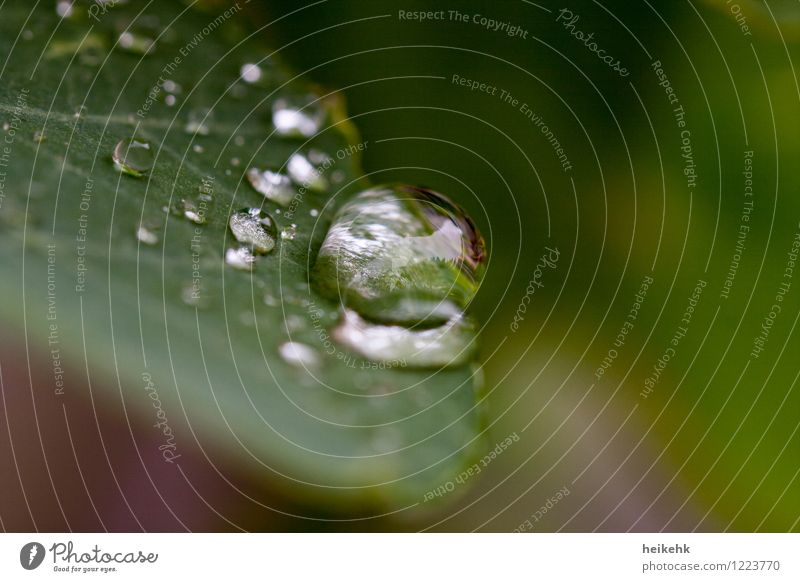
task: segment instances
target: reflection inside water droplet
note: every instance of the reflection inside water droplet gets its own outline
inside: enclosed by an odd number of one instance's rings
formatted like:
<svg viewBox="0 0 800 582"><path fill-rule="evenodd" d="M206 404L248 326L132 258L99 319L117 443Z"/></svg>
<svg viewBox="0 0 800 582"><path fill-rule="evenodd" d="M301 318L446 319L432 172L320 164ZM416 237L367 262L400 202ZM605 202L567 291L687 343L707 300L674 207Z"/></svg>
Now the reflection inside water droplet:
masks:
<svg viewBox="0 0 800 582"><path fill-rule="evenodd" d="M125 174L136 177L141 177L147 174L152 168L154 161L153 153L149 141L132 138L119 141L112 154L112 158L115 168L119 171Z"/></svg>

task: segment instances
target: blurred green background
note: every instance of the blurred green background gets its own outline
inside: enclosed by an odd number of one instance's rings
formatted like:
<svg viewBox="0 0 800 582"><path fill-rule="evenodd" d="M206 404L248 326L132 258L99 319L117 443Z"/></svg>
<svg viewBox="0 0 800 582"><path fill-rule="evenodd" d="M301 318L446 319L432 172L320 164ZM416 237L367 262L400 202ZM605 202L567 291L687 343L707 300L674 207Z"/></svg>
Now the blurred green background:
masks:
<svg viewBox="0 0 800 582"><path fill-rule="evenodd" d="M522 444L512 447L459 503L431 516L431 522L444 529L512 530L565 485L573 491L566 503L534 522L535 530L641 529L797 531L800 512L800 397L796 388L798 289L790 289L763 353L756 360L749 355L781 284L800 218L797 171L800 107L796 63L800 7L794 2L583 2L530 4L522 1L441 3L376 1L362 3L330 2L308 8L279 23L275 33L297 69L346 92L349 110L370 145L363 164L377 179L423 183L457 198L475 218L490 241L492 267L473 309L485 324L483 343L493 442L526 427ZM545 135L516 107L495 96L452 84L453 74L503 89L543 117L567 153L574 169L565 173ZM651 395L643 399L644 384L678 328L699 279L708 282L685 335ZM517 334L509 327L546 245L562 251L558 268L547 273ZM562 7L581 17L576 24L632 72L624 79L604 65L557 20ZM594 374L609 353L646 275L654 279L633 330L599 381ZM407 22L398 20L398 10L440 10L468 13L470 21ZM735 255L745 201L753 201L750 227L728 297L721 296ZM527 40L486 30L471 20L476 13L528 29ZM697 185L688 187L681 131L689 130ZM659 61L679 102L671 104L652 63ZM745 156L752 153L752 197L745 197ZM276 2L270 14L290 12L295 3ZM674 108L684 108L686 128L678 128ZM407 79L403 76L434 76L442 79Z"/></svg>

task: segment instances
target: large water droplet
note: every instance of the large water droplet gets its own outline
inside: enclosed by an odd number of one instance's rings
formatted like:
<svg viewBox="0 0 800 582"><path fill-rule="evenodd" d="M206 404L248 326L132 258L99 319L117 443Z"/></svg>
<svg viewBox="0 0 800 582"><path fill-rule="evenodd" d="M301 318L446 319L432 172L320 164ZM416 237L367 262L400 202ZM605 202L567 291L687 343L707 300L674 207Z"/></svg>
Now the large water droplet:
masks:
<svg viewBox="0 0 800 582"><path fill-rule="evenodd" d="M261 194L266 198L280 205L287 206L292 200L297 195L288 176L268 170L263 171L255 167L251 167L246 174L248 180L255 190Z"/></svg>
<svg viewBox="0 0 800 582"><path fill-rule="evenodd" d="M119 141L113 151L112 156L113 163L116 169L125 174L137 177L141 177L147 174L152 168L154 161L153 153L149 142L134 138Z"/></svg>
<svg viewBox="0 0 800 582"><path fill-rule="evenodd" d="M482 237L464 211L444 196L428 190L401 185L377 187L361 193L338 211L319 252L312 278L317 290L345 307L342 323L332 331L335 339L351 350L368 359L387 362L402 361L406 365L416 367L460 365L472 357L474 342L474 325L463 313L476 293L484 272L486 252Z"/></svg>
<svg viewBox="0 0 800 582"><path fill-rule="evenodd" d="M289 137L312 137L319 132L325 119L324 111L314 95L298 95L294 96L285 96L276 100L273 105L272 121L278 134Z"/></svg>
<svg viewBox="0 0 800 582"><path fill-rule="evenodd" d="M339 210L319 252L314 269L314 284L323 294L355 310L365 318L380 323L430 327L443 324L464 310L476 292L483 275L486 252L482 237L464 211L445 197L432 191L402 185L377 187L361 193Z"/></svg>
<svg viewBox="0 0 800 582"><path fill-rule="evenodd" d="M276 244L277 230L275 223L270 215L258 208L249 208L232 214L229 221L230 228L236 240L259 254L265 254L273 250Z"/></svg>

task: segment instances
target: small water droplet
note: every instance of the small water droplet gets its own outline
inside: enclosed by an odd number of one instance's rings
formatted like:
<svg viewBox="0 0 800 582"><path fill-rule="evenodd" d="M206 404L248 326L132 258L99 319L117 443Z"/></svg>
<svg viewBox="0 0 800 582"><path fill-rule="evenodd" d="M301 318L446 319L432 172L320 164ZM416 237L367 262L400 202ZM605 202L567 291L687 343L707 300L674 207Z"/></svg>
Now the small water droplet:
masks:
<svg viewBox="0 0 800 582"><path fill-rule="evenodd" d="M310 216L313 217L317 217L319 216L319 212L317 209L313 208L309 211Z"/></svg>
<svg viewBox="0 0 800 582"><path fill-rule="evenodd" d="M262 171L255 167L251 167L246 174L248 180L255 190L261 194L266 198L280 205L287 206L292 200L297 195L288 176L268 170Z"/></svg>
<svg viewBox="0 0 800 582"><path fill-rule="evenodd" d="M165 96L165 104L170 107L174 106L176 102L176 98L175 95L169 94Z"/></svg>
<svg viewBox="0 0 800 582"><path fill-rule="evenodd" d="M196 153L204 153L205 150L202 145L198 144L194 144L193 147L193 151Z"/></svg>
<svg viewBox="0 0 800 582"><path fill-rule="evenodd" d="M58 15L62 18L69 18L73 13L73 6L71 0L58 0L56 7L56 11Z"/></svg>
<svg viewBox="0 0 800 582"><path fill-rule="evenodd" d="M155 245L160 241L157 235L153 230L148 228L144 226L140 226L137 230L137 240L144 244L151 245Z"/></svg>
<svg viewBox="0 0 800 582"><path fill-rule="evenodd" d="M248 63L243 65L240 70L240 75L243 80L248 83L254 83L258 82L261 78L263 73L261 67L256 64Z"/></svg>
<svg viewBox="0 0 800 582"><path fill-rule="evenodd" d="M306 189L319 192L324 191L328 186L327 180L324 178L322 169L315 167L303 154L295 153L289 159L287 163L287 172L294 183Z"/></svg>
<svg viewBox="0 0 800 582"><path fill-rule="evenodd" d="M264 304L270 307L275 307L279 305L279 301L270 293L265 293L263 297L263 300Z"/></svg>
<svg viewBox="0 0 800 582"><path fill-rule="evenodd" d="M272 110L272 121L278 134L289 137L303 137L310 138L317 134L321 128L325 118L324 111L314 95L299 95L301 96L281 97L274 102Z"/></svg>
<svg viewBox="0 0 800 582"><path fill-rule="evenodd" d="M235 145L240 147L245 145L245 137L241 135L237 135L234 139L234 141Z"/></svg>
<svg viewBox="0 0 800 582"><path fill-rule="evenodd" d="M339 170L335 170L331 175L331 181L336 184L339 184L344 181L345 177L345 173L343 171Z"/></svg>
<svg viewBox="0 0 800 582"><path fill-rule="evenodd" d="M236 240L259 254L266 254L273 250L276 244L277 231L274 220L269 214L258 208L249 208L232 214L229 221L229 225Z"/></svg>
<svg viewBox="0 0 800 582"><path fill-rule="evenodd" d="M189 113L187 122L185 126L185 132L189 134L194 134L206 136L210 134L210 125L212 118L212 114L210 110L206 108L201 108L190 111Z"/></svg>
<svg viewBox="0 0 800 582"><path fill-rule="evenodd" d="M156 43L154 39L140 31L129 29L120 33L118 40L118 46L125 51L142 56L149 54L155 50Z"/></svg>
<svg viewBox="0 0 800 582"><path fill-rule="evenodd" d="M233 157L235 158L231 158L230 163L232 166L237 167L241 164L241 160L237 157Z"/></svg>
<svg viewBox="0 0 800 582"><path fill-rule="evenodd" d="M201 225L206 224L207 220L207 200L201 200L197 202L191 199L181 199L181 211L184 217L196 224Z"/></svg>
<svg viewBox="0 0 800 582"><path fill-rule="evenodd" d="M225 260L228 265L236 269L248 271L252 270L254 264L256 260L255 256L247 247L240 247L227 249L225 256Z"/></svg>
<svg viewBox="0 0 800 582"><path fill-rule="evenodd" d="M279 346L279 352L284 361L291 365L304 368L315 368L319 366L320 362L320 358L317 352L312 348L305 344L297 342L285 342Z"/></svg>
<svg viewBox="0 0 800 582"><path fill-rule="evenodd" d="M88 108L84 105L80 105L76 110L73 115L73 118L77 120L84 118L87 112Z"/></svg>
<svg viewBox="0 0 800 582"><path fill-rule="evenodd" d="M297 224L293 224L289 226L282 229L281 234L281 238L284 240L295 240L297 233Z"/></svg>
<svg viewBox="0 0 800 582"><path fill-rule="evenodd" d="M33 136L33 138L34 142L39 143L43 143L47 138L47 137L43 131L36 131Z"/></svg>
<svg viewBox="0 0 800 582"><path fill-rule="evenodd" d="M33 39L34 35L33 31L27 29L23 31L22 36L23 40L24 40L28 41Z"/></svg>
<svg viewBox="0 0 800 582"><path fill-rule="evenodd" d="M167 79L163 82L162 87L166 92L171 93L176 93L181 91L181 87L177 83L172 80Z"/></svg>
<svg viewBox="0 0 800 582"><path fill-rule="evenodd" d="M3 131L7 131L6 132L10 129L10 125L8 122L4 122L2 126Z"/></svg>
<svg viewBox="0 0 800 582"><path fill-rule="evenodd" d="M139 177L145 176L152 168L154 161L153 153L149 141L133 138L121 140L113 150L112 158L115 168L119 171L130 176Z"/></svg>

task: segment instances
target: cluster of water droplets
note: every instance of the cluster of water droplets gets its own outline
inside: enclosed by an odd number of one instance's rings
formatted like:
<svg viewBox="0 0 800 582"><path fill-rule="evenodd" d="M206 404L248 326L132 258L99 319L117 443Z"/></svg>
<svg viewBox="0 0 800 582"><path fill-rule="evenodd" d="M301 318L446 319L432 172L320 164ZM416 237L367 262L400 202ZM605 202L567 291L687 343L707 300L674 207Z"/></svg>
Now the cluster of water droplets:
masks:
<svg viewBox="0 0 800 582"><path fill-rule="evenodd" d="M318 253L310 278L316 291L339 306L339 314L330 325L330 337L343 348L371 361L384 362L401 360L413 367L435 367L459 365L473 358L476 326L465 313L482 280L486 257L483 239L465 212L447 198L432 191L401 185L374 187L355 196L338 210ZM342 171L326 176L328 156L317 150L297 150L281 168L254 165L243 172L248 182L267 202L285 208L306 191L323 193L345 177ZM279 226L271 214L260 207L247 207L230 214L227 226L235 243L225 250L224 261L229 267L250 272L262 256L274 251L279 240L293 241L299 229L295 223ZM281 94L272 104L270 120L275 134L284 139L309 139L318 134L326 122L326 108L317 96L305 93ZM154 169L154 149L150 141L134 137L118 141L111 154L115 169L128 176L144 179ZM169 211L197 225L206 225L214 193L201 190L199 195L183 197ZM145 28L129 26L119 30L116 46L122 50L143 56L153 53L157 37ZM286 341L277 348L282 359L293 366L311 369L319 367L322 356L310 346L296 341ZM189 111L182 129L195 138L209 136L214 125L213 110L196 108ZM261 62L242 63L235 85L261 87L270 72ZM142 222L135 233L139 243L154 246L159 242L157 225ZM169 107L175 104L182 87L170 79L162 82L162 98ZM56 6L61 17L70 18L70 7L61 1ZM240 157L232 157L226 175L241 165ZM206 151L201 143L193 143L192 150L198 154ZM274 307L279 301L265 294L264 303ZM288 334L301 327L285 320ZM244 137L239 135L234 144L244 146ZM318 216L318 210L310 207L311 216Z"/></svg>

